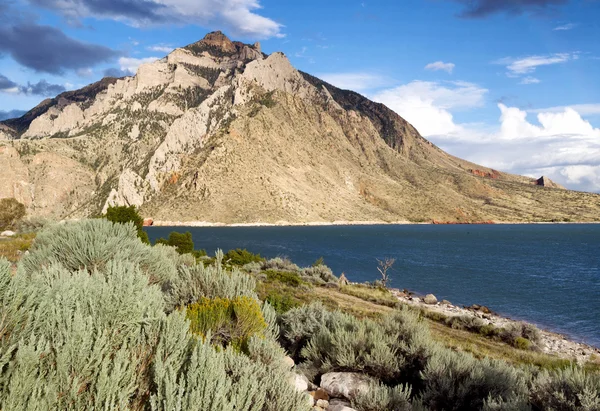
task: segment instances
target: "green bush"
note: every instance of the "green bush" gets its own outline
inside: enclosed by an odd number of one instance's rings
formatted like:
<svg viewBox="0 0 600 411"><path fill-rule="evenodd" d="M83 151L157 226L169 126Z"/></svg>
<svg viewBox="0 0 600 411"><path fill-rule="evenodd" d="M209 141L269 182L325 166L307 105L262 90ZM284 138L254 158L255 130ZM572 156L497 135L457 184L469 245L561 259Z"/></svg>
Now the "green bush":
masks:
<svg viewBox="0 0 600 411"><path fill-rule="evenodd" d="M521 337L517 337L513 342L514 347L524 350L528 350L530 349L532 344L531 343L528 339Z"/></svg>
<svg viewBox="0 0 600 411"><path fill-rule="evenodd" d="M316 267L318 266L325 265L324 259L321 255L312 265L312 267Z"/></svg>
<svg viewBox="0 0 600 411"><path fill-rule="evenodd" d="M484 321L479 318L469 315L462 315L458 316L454 316L448 317L445 324L454 329L465 330L473 332L478 332L485 325Z"/></svg>
<svg viewBox="0 0 600 411"><path fill-rule="evenodd" d="M500 334L501 330L500 328L496 327L492 324L486 324L481 327L478 332L483 336L492 338L497 336Z"/></svg>
<svg viewBox="0 0 600 411"><path fill-rule="evenodd" d="M247 348L248 341L251 337L264 331L267 325L262 315L261 307L255 299L243 296L232 299L222 298L216 298L212 299L204 298L186 308L186 316L190 321L190 328L192 332L203 337L210 335L212 343L224 346L231 345L237 349Z"/></svg>
<svg viewBox="0 0 600 411"><path fill-rule="evenodd" d="M279 271L271 270L267 270L265 273L269 281L276 281L295 287L299 286L303 282L298 274L291 272Z"/></svg>
<svg viewBox="0 0 600 411"><path fill-rule="evenodd" d="M180 233L178 232L170 232L168 239L160 238L156 241L156 244L161 244L173 247L176 249L179 254L190 254L194 252L194 244L191 232Z"/></svg>
<svg viewBox="0 0 600 411"><path fill-rule="evenodd" d="M281 294L276 292L272 292L267 295L266 300L275 310L279 314L283 314L294 308L298 307L299 305L292 297L286 294Z"/></svg>
<svg viewBox="0 0 600 411"><path fill-rule="evenodd" d="M26 209L24 205L13 198L4 198L0 200L0 231L3 231L11 229L15 229L17 224L22 220L26 213Z"/></svg>
<svg viewBox="0 0 600 411"><path fill-rule="evenodd" d="M530 401L535 410L572 411L593 411L600 410L600 374L596 373L590 373L577 367L569 367L565 369L560 369L553 372L543 371L539 374L532 384L530 396Z"/></svg>
<svg viewBox="0 0 600 411"><path fill-rule="evenodd" d="M527 349L538 349L541 342L541 333L534 325L523 322L512 323L501 329L499 334L501 339L505 342L518 348ZM527 340L528 344L523 341L523 340Z"/></svg>
<svg viewBox="0 0 600 411"><path fill-rule="evenodd" d="M107 210L105 217L108 220L114 223L122 223L120 224L133 223L136 229L138 237L146 244L150 244L147 233L143 230L143 218L139 214L135 206L110 206Z"/></svg>
<svg viewBox="0 0 600 411"><path fill-rule="evenodd" d="M237 248L239 249L230 250L224 255L223 259L224 263L239 266L243 266L250 263L260 263L266 260L259 255L261 254L254 254L250 252L245 249L241 249Z"/></svg>

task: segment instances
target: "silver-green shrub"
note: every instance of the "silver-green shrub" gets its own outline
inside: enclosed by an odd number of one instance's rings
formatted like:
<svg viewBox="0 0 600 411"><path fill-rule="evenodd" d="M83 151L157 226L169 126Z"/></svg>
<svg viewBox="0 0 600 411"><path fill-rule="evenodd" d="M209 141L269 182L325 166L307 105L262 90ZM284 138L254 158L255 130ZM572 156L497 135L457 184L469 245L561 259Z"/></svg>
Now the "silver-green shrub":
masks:
<svg viewBox="0 0 600 411"><path fill-rule="evenodd" d="M521 397L516 397L505 400L501 398L496 398L488 397L485 402L483 406L482 411L533 411L526 396Z"/></svg>
<svg viewBox="0 0 600 411"><path fill-rule="evenodd" d="M292 356L296 357L312 336L321 329L329 326L334 316L339 314L336 312L330 312L319 302L314 302L309 305L305 305L289 310L279 318L280 332L280 338L285 348L289 351Z"/></svg>
<svg viewBox="0 0 600 411"><path fill-rule="evenodd" d="M417 315L407 310L400 310L388 316L381 323L368 319L357 319L351 315L341 314L334 315L325 326L315 333L301 353L301 357L305 359L309 365L320 373L340 370L362 372L391 384L396 384L401 381L410 381L415 377L413 368L422 368L430 354L430 339L427 326L421 322Z"/></svg>
<svg viewBox="0 0 600 411"><path fill-rule="evenodd" d="M57 264L35 271L28 275L19 270L2 295L2 313L11 326L0 341L3 357L10 353L11 357L5 364L0 375L0 409L109 409L126 410L142 400L149 384L148 365L151 359L161 323L165 318L162 296L159 287L148 285L148 277L136 266L127 262L107 262L101 270L71 272Z"/></svg>
<svg viewBox="0 0 600 411"><path fill-rule="evenodd" d="M262 262L261 267L262 270L271 270L292 272L296 273L300 273L301 271L300 267L293 263L287 258L276 257L272 259Z"/></svg>
<svg viewBox="0 0 600 411"><path fill-rule="evenodd" d="M141 243L130 226L95 220L50 227L42 232L30 256L21 262L14 277L8 261L0 259L0 410L148 410L245 410L249 411L306 410L310 407L290 383L291 373L282 366L283 350L274 341L278 328L274 311L267 303L260 307L267 323L265 334L248 342L248 355L212 346L208 335L204 342L191 334L189 322L182 311L169 312L167 303L174 283L182 290L189 278L179 274L192 273L192 289L199 294L223 298L243 294L254 294L252 278L240 272L226 273L219 264L206 269L164 247L152 248Z"/></svg>
<svg viewBox="0 0 600 411"><path fill-rule="evenodd" d="M379 383L371 383L369 387L368 391L362 391L351 401L352 407L358 411L411 411L412 407L410 402L411 392L411 388L406 385L400 385L393 387L389 387Z"/></svg>
<svg viewBox="0 0 600 411"><path fill-rule="evenodd" d="M531 389L531 404L537 409L557 411L595 411L600 410L600 374L588 372L580 368L576 367L569 367L569 368L558 370L554 372L542 371L533 382Z"/></svg>
<svg viewBox="0 0 600 411"><path fill-rule="evenodd" d="M161 343L158 350L162 355L158 355L154 365L157 388L157 393L151 397L151 408L156 411L186 410L219 411L277 411L281 410L306 411L310 409L301 393L296 392L290 382L290 373L279 367L266 366L230 349L218 350L206 342L199 339L191 349L182 345L173 347L175 341L169 344L172 348L167 350Z"/></svg>
<svg viewBox="0 0 600 411"><path fill-rule="evenodd" d="M152 283L159 283L172 279L176 274L176 262L167 255L165 251L142 243L138 238L136 229L132 223L122 224L116 224L104 219L93 219L76 222L69 222L62 224L55 224L39 232L29 254L22 259L21 266L25 273L31 273L42 268L58 263L70 271L85 269L90 271L96 268L102 270L109 261L126 261L139 265L141 271L146 274Z"/></svg>
<svg viewBox="0 0 600 411"><path fill-rule="evenodd" d="M419 396L423 404L433 410L478 410L482 408L486 399L492 398L498 401L508 402L521 398L527 394L526 377L525 373L501 361L486 359L478 360L468 354L457 352L447 349L440 349L431 357L422 373L424 388Z"/></svg>
<svg viewBox="0 0 600 411"><path fill-rule="evenodd" d="M192 265L180 265L175 276L164 285L167 309L171 310L179 306L186 306L203 298L233 298L243 296L248 296L256 298L255 288L257 283L254 278L235 267L228 271L224 270L221 263L223 254L219 249L214 265L206 266L202 264Z"/></svg>
<svg viewBox="0 0 600 411"><path fill-rule="evenodd" d="M331 269L325 265L318 265L316 266L303 268L300 273L302 278L308 281L320 283L337 282L337 277L333 273Z"/></svg>

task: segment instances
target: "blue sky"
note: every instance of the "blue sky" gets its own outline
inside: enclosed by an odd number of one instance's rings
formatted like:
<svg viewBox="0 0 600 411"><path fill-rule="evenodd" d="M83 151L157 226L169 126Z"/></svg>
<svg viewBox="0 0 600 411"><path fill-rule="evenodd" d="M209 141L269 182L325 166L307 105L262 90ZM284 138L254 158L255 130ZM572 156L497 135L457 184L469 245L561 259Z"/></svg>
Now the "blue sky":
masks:
<svg viewBox="0 0 600 411"><path fill-rule="evenodd" d="M600 192L600 43L600 0L477 0L329 1L221 0L10 0L0 3L0 111L28 110L45 98L66 89L79 88L108 74L132 74L140 63L164 56L173 48L195 42L211 30L220 29L234 39L250 42L260 40L265 52L283 51L297 68L316 75L340 87L353 89L392 108L416 126L423 135L453 154L502 170L535 176L545 174L571 188Z"/></svg>

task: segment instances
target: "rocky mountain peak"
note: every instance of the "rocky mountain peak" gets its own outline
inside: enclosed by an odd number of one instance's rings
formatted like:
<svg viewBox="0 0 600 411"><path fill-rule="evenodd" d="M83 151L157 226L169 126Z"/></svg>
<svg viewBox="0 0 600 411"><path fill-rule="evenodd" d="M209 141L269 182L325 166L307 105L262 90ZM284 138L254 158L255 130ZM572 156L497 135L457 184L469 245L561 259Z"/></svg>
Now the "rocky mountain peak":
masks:
<svg viewBox="0 0 600 411"><path fill-rule="evenodd" d="M577 193L564 195L557 190L537 190L535 179L510 175L452 157L419 135L418 131L392 110L357 93L336 88L316 77L297 71L283 53L263 54L258 43L248 44L231 40L221 32L212 32L199 41L175 50L163 59L141 65L135 76L104 80L46 101L20 118L0 122L0 198L13 197L25 204L32 215L46 215L55 218L77 218L98 214L111 205L134 205L156 220L228 222L387 221L425 221L458 222L500 220L528 220L532 212L529 199L536 193L535 215L547 219L564 218L581 199L591 205L580 212L580 220L592 220L600 216L600 201ZM537 184L548 186L553 183L544 177Z"/></svg>
<svg viewBox="0 0 600 411"><path fill-rule="evenodd" d="M234 44L225 34L220 31L215 31L207 34L199 43L202 43L206 45L218 48L226 52L236 52L237 50Z"/></svg>

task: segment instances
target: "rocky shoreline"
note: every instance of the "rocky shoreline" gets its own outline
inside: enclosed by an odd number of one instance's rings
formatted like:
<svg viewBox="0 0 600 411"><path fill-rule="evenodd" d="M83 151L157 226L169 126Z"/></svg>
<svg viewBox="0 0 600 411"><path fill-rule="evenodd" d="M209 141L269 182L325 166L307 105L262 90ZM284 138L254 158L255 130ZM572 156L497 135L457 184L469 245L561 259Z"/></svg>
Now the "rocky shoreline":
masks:
<svg viewBox="0 0 600 411"><path fill-rule="evenodd" d="M582 222L515 222L493 221L471 222L442 222L435 220L427 222L395 221L391 222L387 221L348 221L342 220L338 221L304 222L297 223L285 221L280 221L273 223L260 222L244 223L226 223L202 221L168 221L152 220L152 224L147 224L147 226L167 227L279 227L312 226L353 226L376 225L529 225L545 225L586 224L600 224L600 221L592 222L580 221Z"/></svg>
<svg viewBox="0 0 600 411"><path fill-rule="evenodd" d="M499 328L504 328L510 324L523 323L523 321L519 321L498 315L484 306L475 305L470 307L461 307L453 304L447 301L438 302L433 295L419 296L412 293L396 289L391 289L392 294L402 303L425 310L438 313L449 317L456 316L467 316L479 318L486 324L490 324ZM541 349L543 353L557 356L557 357L576 361L580 364L584 364L595 359L600 358L600 348L571 340L568 336L546 330L540 329L541 339Z"/></svg>

